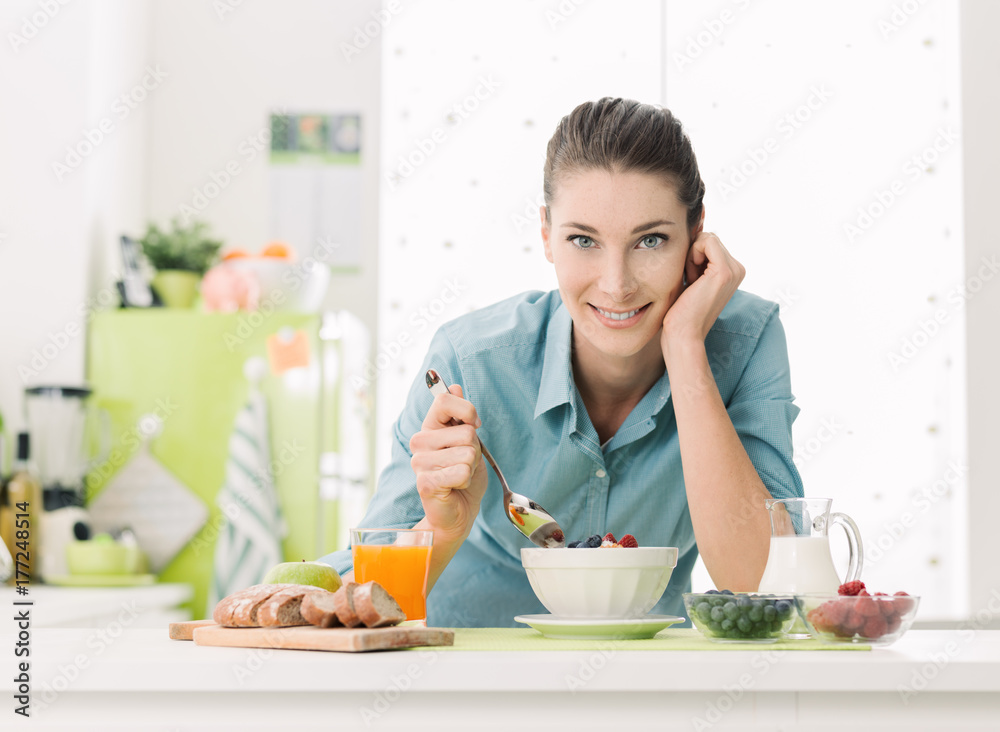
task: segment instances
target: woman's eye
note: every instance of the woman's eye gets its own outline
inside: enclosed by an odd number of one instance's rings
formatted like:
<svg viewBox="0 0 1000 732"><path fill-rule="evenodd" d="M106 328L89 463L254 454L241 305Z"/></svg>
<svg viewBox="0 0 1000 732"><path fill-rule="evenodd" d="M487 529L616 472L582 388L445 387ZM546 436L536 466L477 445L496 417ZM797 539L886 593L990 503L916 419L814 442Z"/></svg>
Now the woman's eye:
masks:
<svg viewBox="0 0 1000 732"><path fill-rule="evenodd" d="M589 237L581 235L570 236L568 239L581 249L591 249L596 243Z"/></svg>
<svg viewBox="0 0 1000 732"><path fill-rule="evenodd" d="M661 245L665 240L665 238L659 235L648 235L643 237L640 243L640 248L652 249Z"/></svg>

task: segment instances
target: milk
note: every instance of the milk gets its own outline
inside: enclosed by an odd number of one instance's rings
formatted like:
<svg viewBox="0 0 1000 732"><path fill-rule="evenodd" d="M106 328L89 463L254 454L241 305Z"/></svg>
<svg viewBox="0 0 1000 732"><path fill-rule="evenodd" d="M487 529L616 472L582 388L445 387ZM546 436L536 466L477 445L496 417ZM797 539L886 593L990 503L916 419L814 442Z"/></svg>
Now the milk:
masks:
<svg viewBox="0 0 1000 732"><path fill-rule="evenodd" d="M836 593L841 583L833 564L828 537L772 536L770 542L769 557L757 592L778 594L789 593Z"/></svg>

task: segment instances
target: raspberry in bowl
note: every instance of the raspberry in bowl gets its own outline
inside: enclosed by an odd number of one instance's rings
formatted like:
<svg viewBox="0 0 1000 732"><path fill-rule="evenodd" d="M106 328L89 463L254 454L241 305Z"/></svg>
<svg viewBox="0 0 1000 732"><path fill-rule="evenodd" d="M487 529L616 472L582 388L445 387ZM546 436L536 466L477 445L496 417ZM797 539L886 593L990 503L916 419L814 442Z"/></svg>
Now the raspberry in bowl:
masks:
<svg viewBox="0 0 1000 732"><path fill-rule="evenodd" d="M878 592L869 595L862 582L843 584L837 594L807 594L795 596L798 611L809 631L816 638L831 643L856 643L884 646L892 644L906 632L915 618L920 599L901 591L891 595Z"/></svg>

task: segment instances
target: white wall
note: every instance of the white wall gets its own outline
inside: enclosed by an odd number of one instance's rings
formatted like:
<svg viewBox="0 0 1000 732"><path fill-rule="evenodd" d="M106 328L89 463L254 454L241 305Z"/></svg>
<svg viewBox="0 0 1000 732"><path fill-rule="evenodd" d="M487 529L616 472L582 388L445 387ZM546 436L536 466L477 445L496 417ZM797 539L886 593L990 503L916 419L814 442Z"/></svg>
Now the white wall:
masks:
<svg viewBox="0 0 1000 732"><path fill-rule="evenodd" d="M215 4L194 0L155 3L152 27L156 60L170 75L150 102L153 116L148 174L150 185L149 215L157 222L178 215L181 204L196 208L194 191L211 182L211 175L235 161L241 172L199 213L228 244L256 251L267 243L270 229L267 150L251 159L240 145L268 129L270 112L283 109L292 112L360 112L362 116L362 216L363 260L360 275L335 275L325 304L332 309L347 308L362 318L374 334L376 310L380 35L380 29L359 52L346 58L341 45L354 43L353 39L379 9L379 0L335 4L321 0L242 3L220 17ZM301 258L316 245L312 242L293 242Z"/></svg>
<svg viewBox="0 0 1000 732"><path fill-rule="evenodd" d="M0 6L0 69L0 95L4 110L0 117L0 388L0 408L11 431L22 424L22 392L31 383L79 383L83 380L85 341L83 329L91 302L118 261L112 258L118 231L139 225L143 218L145 202L144 172L146 111L140 108L122 118L115 113L114 100L138 82L146 62L149 2L104 1L52 4L51 16L36 2L8 2ZM80 160L71 160L61 176L52 169L53 162L67 163L67 146L80 149ZM102 119L109 132L100 132Z"/></svg>
<svg viewBox="0 0 1000 732"><path fill-rule="evenodd" d="M1000 318L1000 280L993 279L967 303L968 364L967 369L969 457L969 530L967 545L972 586L970 616L1000 628L1000 618L995 611L1000 595L1000 535L996 523L1000 510L1000 450L996 449L1000 434L996 425L1000 407L1000 340L997 335ZM1000 127L1000 49L996 41L996 30L1000 25L1000 4L987 0L964 0L961 9L963 84L964 187L966 250L966 282L982 277L983 262L1000 262L1000 238L997 233L997 201L1000 194L996 171L1000 170L1000 143L996 134Z"/></svg>

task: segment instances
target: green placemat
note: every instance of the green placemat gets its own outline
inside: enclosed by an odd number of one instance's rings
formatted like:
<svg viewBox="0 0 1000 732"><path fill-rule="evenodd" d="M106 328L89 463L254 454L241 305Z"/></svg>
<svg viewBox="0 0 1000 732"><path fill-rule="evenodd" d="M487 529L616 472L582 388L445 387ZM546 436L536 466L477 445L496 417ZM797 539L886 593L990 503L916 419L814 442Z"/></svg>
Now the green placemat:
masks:
<svg viewBox="0 0 1000 732"><path fill-rule="evenodd" d="M695 629L665 629L650 639L628 640L577 640L548 638L532 628L456 628L454 646L441 646L434 649L445 651L529 651L552 650L663 650L690 651L694 650L729 651L747 650L752 651L775 650L871 650L871 646L862 644L828 644L815 640L799 640L779 641L767 644L753 643L719 643L708 640Z"/></svg>

